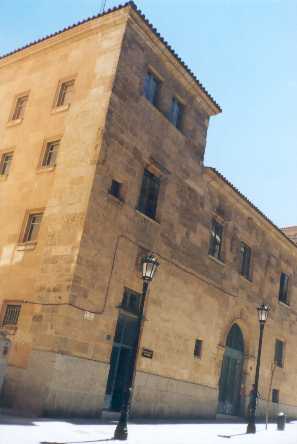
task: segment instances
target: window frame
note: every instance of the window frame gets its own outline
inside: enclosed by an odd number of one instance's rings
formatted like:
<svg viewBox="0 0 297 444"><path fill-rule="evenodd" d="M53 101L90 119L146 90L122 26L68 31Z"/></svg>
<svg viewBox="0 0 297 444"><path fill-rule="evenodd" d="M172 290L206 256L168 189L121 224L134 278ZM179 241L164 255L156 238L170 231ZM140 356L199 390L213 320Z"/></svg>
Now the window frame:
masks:
<svg viewBox="0 0 297 444"><path fill-rule="evenodd" d="M44 208L40 208L38 209L31 209L27 211L26 212L24 219L22 228L19 241L19 244L24 245L34 245L37 243L39 234L40 228L44 214ZM31 240L27 240L29 227L30 218L35 215L41 215L41 219L39 225L35 239Z"/></svg>
<svg viewBox="0 0 297 444"><path fill-rule="evenodd" d="M223 250L224 230L224 223L220 221L217 217L213 217L211 220L210 235L209 237L208 254L210 257L223 263ZM215 239L216 235L216 234L213 227L216 225L221 227L221 232L219 248L218 255L214 254L215 250L213 244L213 240ZM213 234L214 232L215 236Z"/></svg>
<svg viewBox="0 0 297 444"><path fill-rule="evenodd" d="M177 97L176 95L172 97L170 108L168 115L168 119L172 125L180 131L182 130L182 126L185 108L184 102L180 100L178 96ZM173 121L173 105L175 101L178 105L179 109L179 114L176 122Z"/></svg>
<svg viewBox="0 0 297 444"><path fill-rule="evenodd" d="M151 169L150 166L146 166L143 170L142 178L140 188L137 205L136 210L152 220L156 221L157 214L159 201L160 197L161 179L161 174L155 172L157 171ZM149 178L151 184L154 184L150 189L146 189L146 181L145 177ZM150 206L149 202L152 198L151 194L152 192L156 193L156 197L154 199L154 206ZM145 203L141 197L144 194L146 198Z"/></svg>
<svg viewBox="0 0 297 444"><path fill-rule="evenodd" d="M41 152L40 158L38 164L38 168L44 170L54 169L55 168L57 164L57 160L62 137L60 136L55 136L57 137L52 137L44 140ZM58 145L57 152L55 158L54 164L52 165L44 165L44 161L47 154L49 144L53 144L55 143L59 144Z"/></svg>
<svg viewBox="0 0 297 444"><path fill-rule="evenodd" d="M195 359L202 359L203 341L202 339L196 338L195 340L193 354ZM197 347L198 343L200 345Z"/></svg>
<svg viewBox="0 0 297 444"><path fill-rule="evenodd" d="M144 78L143 91L143 95L146 99L151 104L158 109L159 108L160 94L163 81L160 75L159 75L150 67L148 67L145 74ZM156 81L156 90L152 101L146 93L146 85L148 76L152 76Z"/></svg>
<svg viewBox="0 0 297 444"><path fill-rule="evenodd" d="M122 201L123 200L122 193L123 183L115 179L112 179L111 182L110 187L108 190L109 195L114 197L115 198ZM114 186L112 186L116 184L117 190L117 192L114 192Z"/></svg>
<svg viewBox="0 0 297 444"><path fill-rule="evenodd" d="M285 342L282 340L277 338L275 339L274 352L274 362L276 366L280 368L284 368L285 354ZM277 359L279 358L278 353L278 349L277 344L281 344L281 360Z"/></svg>
<svg viewBox="0 0 297 444"><path fill-rule="evenodd" d="M16 122L15 123L23 121L25 113L29 99L29 95L30 91L24 91L24 92L17 94L14 98L13 103L9 117L8 121L12 123L12 122ZM26 98L26 101L24 106L23 111L21 115L19 114L15 117L16 112L17 108L18 101L23 98Z"/></svg>
<svg viewBox="0 0 297 444"><path fill-rule="evenodd" d="M279 404L279 398L280 390L278 389L272 388L271 395L271 402L274 403ZM274 396L275 395L277 396Z"/></svg>
<svg viewBox="0 0 297 444"><path fill-rule="evenodd" d="M1 152L0 165L0 177L5 178L3 177L8 177L9 173L10 173L11 167L13 160L14 154L14 150L9 150ZM7 155L11 155L12 158L9 164L8 170L7 172L2 168L4 168L5 156L9 156Z"/></svg>
<svg viewBox="0 0 297 444"><path fill-rule="evenodd" d="M74 76L70 76L60 79L57 86L55 96L54 95L53 109L61 110L68 109L73 101L73 100L67 103L64 103L60 104L60 98L61 90L64 84L68 83L73 82L73 89L71 99L73 99L73 97L75 93L76 75L72 75Z"/></svg>
<svg viewBox="0 0 297 444"><path fill-rule="evenodd" d="M284 304L289 305L289 288L290 278L289 274L285 273L286 272L281 272L280 275L279 283L278 302L280 302ZM286 281L285 288L282 284L282 279L283 275L286 279ZM284 287L286 290L285 297L283 294Z"/></svg>
<svg viewBox="0 0 297 444"><path fill-rule="evenodd" d="M252 249L246 242L242 241L240 241L240 267L239 271L241 276L242 276L248 280L251 281L252 263ZM247 251L249 252L248 261L246 264L245 257L244 251L245 252Z"/></svg>

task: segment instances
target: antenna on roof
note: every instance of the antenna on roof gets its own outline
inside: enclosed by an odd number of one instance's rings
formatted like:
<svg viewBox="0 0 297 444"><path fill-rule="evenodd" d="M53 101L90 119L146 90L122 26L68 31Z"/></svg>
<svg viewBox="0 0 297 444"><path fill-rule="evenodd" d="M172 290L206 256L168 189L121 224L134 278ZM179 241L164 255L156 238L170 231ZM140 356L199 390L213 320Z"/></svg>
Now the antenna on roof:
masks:
<svg viewBox="0 0 297 444"><path fill-rule="evenodd" d="M101 11L99 12L104 13L106 5L107 0L101 0Z"/></svg>

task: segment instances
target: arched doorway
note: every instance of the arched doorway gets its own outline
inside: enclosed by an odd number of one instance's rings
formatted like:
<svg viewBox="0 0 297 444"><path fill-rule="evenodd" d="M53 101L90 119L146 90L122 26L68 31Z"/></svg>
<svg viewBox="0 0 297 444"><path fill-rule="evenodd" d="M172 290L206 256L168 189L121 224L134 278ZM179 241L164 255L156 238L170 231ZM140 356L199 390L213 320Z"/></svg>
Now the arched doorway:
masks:
<svg viewBox="0 0 297 444"><path fill-rule="evenodd" d="M218 413L235 416L240 416L240 393L242 378L242 372L244 356L244 342L241 330L237 324L233 324L233 325L229 332L226 342L219 383L219 394Z"/></svg>

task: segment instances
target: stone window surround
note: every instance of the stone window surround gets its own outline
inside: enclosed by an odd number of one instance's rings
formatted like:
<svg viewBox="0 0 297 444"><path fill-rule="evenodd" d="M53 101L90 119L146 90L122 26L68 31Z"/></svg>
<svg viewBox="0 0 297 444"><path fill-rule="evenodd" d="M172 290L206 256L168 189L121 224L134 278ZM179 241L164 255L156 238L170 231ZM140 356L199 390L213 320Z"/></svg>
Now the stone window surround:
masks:
<svg viewBox="0 0 297 444"><path fill-rule="evenodd" d="M4 155L6 154L10 154L11 153L14 157L15 147L10 147L12 148L5 149L0 151L0 162L1 164ZM9 174L0 175L0 181L6 181L10 173L12 168L12 163L10 169ZM13 161L12 162L13 164Z"/></svg>
<svg viewBox="0 0 297 444"><path fill-rule="evenodd" d="M62 134L58 134L50 137L48 137L43 140L42 147L39 158L37 166L37 171L40 172L46 172L53 171L56 167L56 162L55 165L48 166L44 166L42 165L45 153L46 153L48 143L49 143L57 141L61 142L63 136ZM58 158L58 153L57 156Z"/></svg>
<svg viewBox="0 0 297 444"><path fill-rule="evenodd" d="M65 83L73 80L74 81L72 98L74 97L75 93L75 87L77 76L77 74L73 74L66 77L61 78L58 82L58 85L57 85L51 112L53 114L68 110L70 108L71 104L72 103L67 103L60 106L57 105L61 88L61 86Z"/></svg>
<svg viewBox="0 0 297 444"><path fill-rule="evenodd" d="M37 239L32 241L24 241L24 237L26 232L28 222L31 214L39 213L43 213L41 214L44 215L44 207L42 208L35 208L26 210L25 215L23 219L22 226L20 231L19 240L16 246L16 250L18 251L35 249L35 248L37 244ZM39 230L40 232L40 228L39 226Z"/></svg>
<svg viewBox="0 0 297 444"><path fill-rule="evenodd" d="M24 116L20 118L16 119L13 119L13 114L14 116L16 106L18 99L26 96L27 98L27 102L25 106L25 110L27 107L28 103L30 94L30 90L25 90L27 91L24 91L15 95L13 101L13 102L7 123L8 128L9 127L14 126L20 124L24 120Z"/></svg>

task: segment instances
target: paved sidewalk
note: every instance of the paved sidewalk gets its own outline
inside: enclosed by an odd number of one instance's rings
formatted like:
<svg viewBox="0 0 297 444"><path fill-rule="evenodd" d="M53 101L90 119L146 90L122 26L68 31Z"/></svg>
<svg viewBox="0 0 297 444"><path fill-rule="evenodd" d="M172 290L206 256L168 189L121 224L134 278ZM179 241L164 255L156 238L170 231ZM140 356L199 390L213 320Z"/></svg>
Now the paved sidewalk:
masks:
<svg viewBox="0 0 297 444"><path fill-rule="evenodd" d="M275 423L270 425L267 432L264 424L257 425L258 432L254 435L245 435L246 424L194 423L167 424L163 423L129 424L129 433L128 444L237 444L297 444L297 422L288 424L284 432L277 432ZM0 444L46 444L50 443L67 444L90 444L111 442L115 426L110 424L102 424L97 421L77 420L28 419L9 416L0 416ZM121 441L112 441L116 444Z"/></svg>

